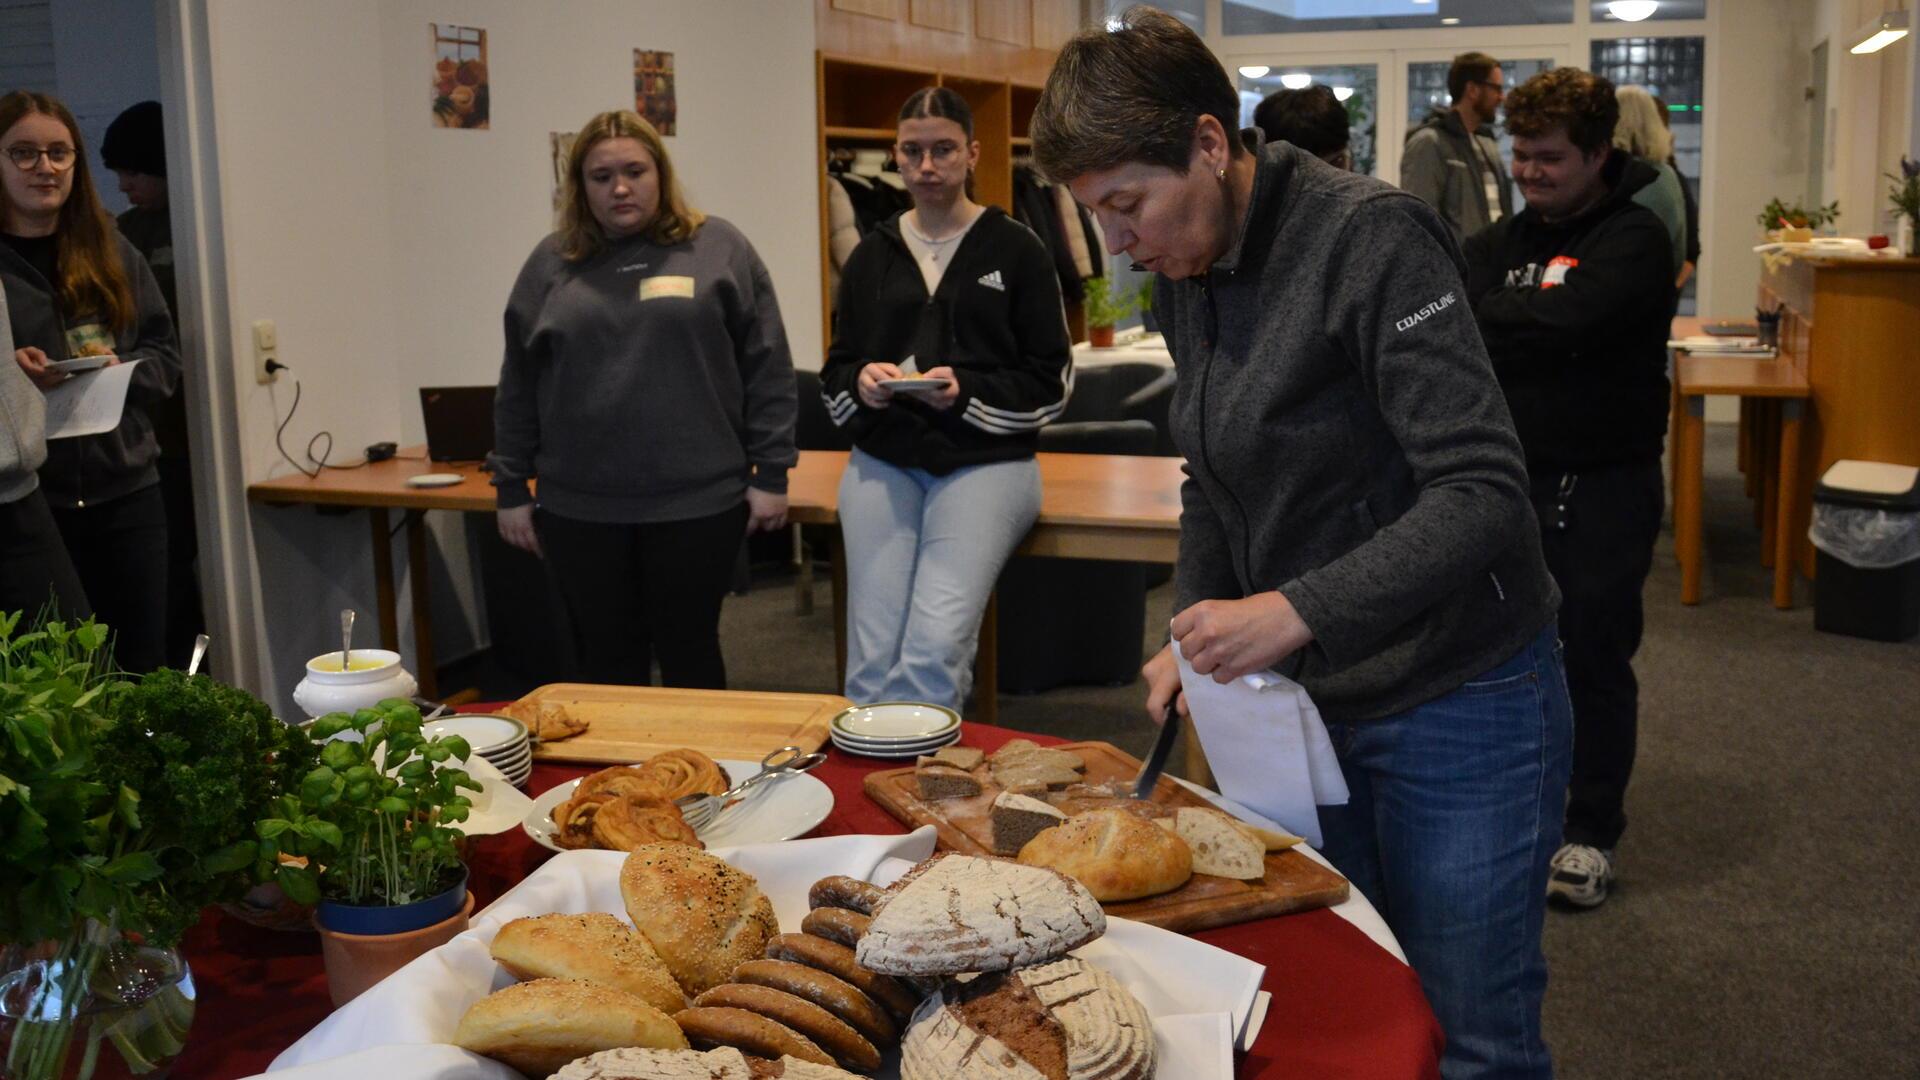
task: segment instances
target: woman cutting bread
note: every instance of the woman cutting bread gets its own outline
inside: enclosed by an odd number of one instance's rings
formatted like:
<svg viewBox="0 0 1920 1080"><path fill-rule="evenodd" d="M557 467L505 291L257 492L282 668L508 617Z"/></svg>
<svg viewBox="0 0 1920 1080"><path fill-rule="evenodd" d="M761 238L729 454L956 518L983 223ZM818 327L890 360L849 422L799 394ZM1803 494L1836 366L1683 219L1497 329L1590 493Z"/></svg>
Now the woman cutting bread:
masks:
<svg viewBox="0 0 1920 1080"><path fill-rule="evenodd" d="M1176 19L1143 7L1063 48L1031 124L1037 165L1098 214L1109 244L1158 273L1153 306L1178 370L1172 435L1187 461L1172 637L1196 673L1224 682L1271 667L1302 682L1324 715L1352 797L1346 806L1320 808L1327 857L1378 907L1403 945L1447 1034L1445 1076L1549 1076L1552 1070L1539 1027L1546 968L1540 946L1548 860L1559 843L1572 721L1554 628L1557 594L1543 563L1519 444L1463 291L1461 259L1444 223L1423 203L1376 180L1337 170L1294 147L1234 129L1240 102L1231 81L1201 40ZM1180 698L1180 665L1171 644L1146 664L1151 715Z"/></svg>

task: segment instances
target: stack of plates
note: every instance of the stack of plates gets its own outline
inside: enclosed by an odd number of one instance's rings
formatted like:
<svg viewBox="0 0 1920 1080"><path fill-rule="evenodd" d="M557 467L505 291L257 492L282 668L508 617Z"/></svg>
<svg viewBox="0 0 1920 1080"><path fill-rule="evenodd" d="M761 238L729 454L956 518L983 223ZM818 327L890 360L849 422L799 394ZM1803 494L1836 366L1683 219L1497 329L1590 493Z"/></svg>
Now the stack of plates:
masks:
<svg viewBox="0 0 1920 1080"><path fill-rule="evenodd" d="M909 702L890 702L850 708L835 716L830 723L830 736L835 746L850 753L884 759L908 759L927 754L958 741L962 732L959 714L942 706Z"/></svg>
<svg viewBox="0 0 1920 1080"><path fill-rule="evenodd" d="M448 715L427 722L422 729L423 736L430 738L457 734L467 741L475 757L483 758L497 769L516 787L524 787L531 775L532 758L529 734L524 724L514 718L492 715L475 714L471 715Z"/></svg>

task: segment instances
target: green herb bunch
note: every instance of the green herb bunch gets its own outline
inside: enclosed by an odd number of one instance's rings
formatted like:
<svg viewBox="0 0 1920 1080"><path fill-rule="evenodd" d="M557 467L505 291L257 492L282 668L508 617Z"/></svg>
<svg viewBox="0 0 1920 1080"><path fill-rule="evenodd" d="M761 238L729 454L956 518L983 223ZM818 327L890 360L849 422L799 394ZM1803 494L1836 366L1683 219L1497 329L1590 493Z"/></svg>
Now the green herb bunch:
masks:
<svg viewBox="0 0 1920 1080"><path fill-rule="evenodd" d="M387 699L374 708L324 716L314 722L309 735L322 744L317 765L298 778L257 826L259 873L273 875L290 898L309 905L324 899L356 905L401 905L429 898L453 886L460 872L459 833L451 824L467 819L472 804L462 790L479 791L482 785L454 764L470 757L470 745L457 735L426 739L419 710L402 699ZM278 860L281 854L306 858L305 866ZM327 741L349 730L361 739Z"/></svg>
<svg viewBox="0 0 1920 1080"><path fill-rule="evenodd" d="M1757 219L1762 228L1770 230L1786 227L1818 229L1837 220L1839 209L1837 201L1810 210L1803 208L1797 200L1791 206L1776 197L1767 204Z"/></svg>
<svg viewBox="0 0 1920 1080"><path fill-rule="evenodd" d="M1151 287L1150 282L1134 289L1112 287L1105 275L1087 279L1084 284L1083 308L1086 322L1089 327L1114 326L1144 307Z"/></svg>
<svg viewBox="0 0 1920 1080"><path fill-rule="evenodd" d="M1920 161L1911 161L1903 155L1900 162L1900 174L1885 174L1885 178L1893 182L1889 190L1889 201L1897 212L1916 224L1920 224Z"/></svg>
<svg viewBox="0 0 1920 1080"><path fill-rule="evenodd" d="M134 682L113 671L105 625L43 620L16 635L23 616L0 614L0 881L0 942L22 943L71 938L86 920L142 935L151 944L170 947L196 922L203 906L242 895L257 857L252 828L286 778L303 771L304 735L278 721L255 697L203 677L162 670Z"/></svg>

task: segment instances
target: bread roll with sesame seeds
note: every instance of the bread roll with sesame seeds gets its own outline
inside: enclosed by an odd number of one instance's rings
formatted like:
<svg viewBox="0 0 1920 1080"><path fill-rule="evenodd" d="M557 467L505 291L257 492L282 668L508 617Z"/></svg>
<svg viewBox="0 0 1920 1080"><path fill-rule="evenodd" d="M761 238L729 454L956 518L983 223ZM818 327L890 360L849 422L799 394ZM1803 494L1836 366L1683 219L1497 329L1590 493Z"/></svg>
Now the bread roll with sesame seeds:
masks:
<svg viewBox="0 0 1920 1080"><path fill-rule="evenodd" d="M625 908L636 929L645 936L689 998L726 981L735 965L761 957L769 940L780 932L771 904L750 875L701 850L678 844L645 844L631 851L623 865L619 882Z"/></svg>

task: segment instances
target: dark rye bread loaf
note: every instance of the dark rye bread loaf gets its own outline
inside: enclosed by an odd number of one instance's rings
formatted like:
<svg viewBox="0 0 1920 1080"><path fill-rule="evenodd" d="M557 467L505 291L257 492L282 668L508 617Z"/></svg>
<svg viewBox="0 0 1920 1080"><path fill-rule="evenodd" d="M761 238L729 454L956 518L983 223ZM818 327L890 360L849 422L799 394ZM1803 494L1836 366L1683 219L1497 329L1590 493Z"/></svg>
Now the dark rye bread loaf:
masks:
<svg viewBox="0 0 1920 1080"><path fill-rule="evenodd" d="M1153 1031L1145 1008L1105 971L1071 956L1048 964L951 983L919 1008L901 1045L901 1080L945 1080L951 1076L985 1080L1151 1080L1155 1069Z"/></svg>
<svg viewBox="0 0 1920 1080"><path fill-rule="evenodd" d="M1068 816L1058 809L1036 798L1003 790L992 802L989 814L989 823L994 854L1004 856L1015 856L1027 842L1040 832L1066 821Z"/></svg>
<svg viewBox="0 0 1920 1080"><path fill-rule="evenodd" d="M1099 937L1106 929L1106 915L1092 895L1075 880L1054 870L995 859L944 853L918 865L887 891L855 951L858 964L869 971L908 977L1000 970L1046 962Z"/></svg>
<svg viewBox="0 0 1920 1080"><path fill-rule="evenodd" d="M720 1047L705 1051L628 1048L608 1050L577 1059L554 1074L552 1080L860 1080L851 1072L786 1056L776 1060L748 1057L734 1047Z"/></svg>

